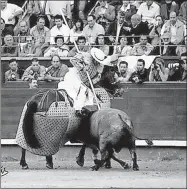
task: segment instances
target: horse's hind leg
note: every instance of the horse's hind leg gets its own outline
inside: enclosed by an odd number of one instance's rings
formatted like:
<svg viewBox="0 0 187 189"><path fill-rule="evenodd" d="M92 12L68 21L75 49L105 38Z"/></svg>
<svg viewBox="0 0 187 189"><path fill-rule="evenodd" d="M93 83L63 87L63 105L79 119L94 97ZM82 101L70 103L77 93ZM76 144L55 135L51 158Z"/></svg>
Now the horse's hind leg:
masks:
<svg viewBox="0 0 187 189"><path fill-rule="evenodd" d="M22 169L28 169L29 168L27 163L26 162L25 158L26 154L26 150L22 148L20 149L22 149L22 153L21 157L20 164L22 167Z"/></svg>
<svg viewBox="0 0 187 189"><path fill-rule="evenodd" d="M52 156L46 156L46 167L49 169L53 169L53 161Z"/></svg>
<svg viewBox="0 0 187 189"><path fill-rule="evenodd" d="M76 162L79 166L83 167L84 165L84 158L86 147L86 146L87 145L83 144L80 151L78 156L76 158Z"/></svg>

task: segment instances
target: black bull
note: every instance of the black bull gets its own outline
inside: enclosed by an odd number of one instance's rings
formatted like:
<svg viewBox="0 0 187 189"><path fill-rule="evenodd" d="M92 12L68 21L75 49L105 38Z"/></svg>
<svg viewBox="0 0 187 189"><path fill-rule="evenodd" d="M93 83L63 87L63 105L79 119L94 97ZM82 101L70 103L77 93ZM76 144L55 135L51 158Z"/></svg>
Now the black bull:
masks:
<svg viewBox="0 0 187 189"><path fill-rule="evenodd" d="M69 133L70 138L68 139L71 141L77 141L81 142L85 144L80 151L78 161L83 159L85 148L85 146L89 146L97 152L99 150L101 154L101 160L94 160L95 166L92 167L93 170L98 170L103 164L111 159L111 158L121 164L123 168L127 168L127 164L121 160L116 157L114 152L120 152L123 147L127 147L129 150L132 158L133 164L133 170L139 170L137 163L137 157L136 152L135 139L145 140L150 147L153 144L151 140L138 138L134 133L133 126L131 119L129 118L127 114L120 110L111 108L102 109L95 112L89 117L83 118L80 125L78 130L72 134L73 133ZM37 103L32 101L28 105L28 109L24 121L25 121L24 126L24 134L28 135L32 134L31 140L27 140L28 145L30 145L36 148L40 146L38 141L33 132L33 119L34 114L37 110ZM48 169L53 167L52 156L46 157ZM22 153L22 158L20 163L23 167L27 167L27 165L24 158L25 154L25 150L23 148ZM29 136L25 136L26 138Z"/></svg>

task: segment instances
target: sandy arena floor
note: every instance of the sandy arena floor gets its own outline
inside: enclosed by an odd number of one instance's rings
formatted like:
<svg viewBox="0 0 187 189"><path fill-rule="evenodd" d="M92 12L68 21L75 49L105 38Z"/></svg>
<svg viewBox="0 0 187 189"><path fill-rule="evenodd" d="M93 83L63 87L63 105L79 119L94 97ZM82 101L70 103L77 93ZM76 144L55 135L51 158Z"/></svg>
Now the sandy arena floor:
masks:
<svg viewBox="0 0 187 189"><path fill-rule="evenodd" d="M75 159L79 151L80 147L66 147L61 149L54 157L54 169L50 170L45 167L45 157L36 156L28 152L26 158L29 168L28 170L22 170L19 164L21 153L20 147L2 147L1 151L2 161L1 159L2 165L9 173L1 178L1 188L26 188L24 187L32 188L39 187L48 188L50 187L55 188L67 188L71 187L78 188L97 188L95 187L110 188L120 187L123 188L186 188L186 149L172 148L137 148L138 164L141 171L133 171L132 169L124 170L120 165L113 161L112 162L112 169L108 169L102 168L97 172L89 170L93 164L91 151L87 148L84 167L82 168L76 164ZM120 153L118 157L125 160L132 165L129 153L127 149L123 149Z"/></svg>

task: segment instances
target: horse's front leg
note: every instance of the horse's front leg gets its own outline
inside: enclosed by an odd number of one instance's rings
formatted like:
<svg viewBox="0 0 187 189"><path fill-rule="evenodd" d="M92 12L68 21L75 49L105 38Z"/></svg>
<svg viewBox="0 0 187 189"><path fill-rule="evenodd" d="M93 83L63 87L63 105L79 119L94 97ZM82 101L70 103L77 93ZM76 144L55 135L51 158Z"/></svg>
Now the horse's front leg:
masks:
<svg viewBox="0 0 187 189"><path fill-rule="evenodd" d="M20 164L22 167L22 169L28 169L29 168L27 163L26 162L25 158L26 154L26 150L22 148L20 149L22 149L22 153L21 157Z"/></svg>
<svg viewBox="0 0 187 189"><path fill-rule="evenodd" d="M80 151L78 156L76 158L76 162L79 166L83 167L84 165L84 158L86 147L86 146L87 145L83 144Z"/></svg>
<svg viewBox="0 0 187 189"><path fill-rule="evenodd" d="M53 160L52 156L46 156L46 167L49 169L53 169Z"/></svg>

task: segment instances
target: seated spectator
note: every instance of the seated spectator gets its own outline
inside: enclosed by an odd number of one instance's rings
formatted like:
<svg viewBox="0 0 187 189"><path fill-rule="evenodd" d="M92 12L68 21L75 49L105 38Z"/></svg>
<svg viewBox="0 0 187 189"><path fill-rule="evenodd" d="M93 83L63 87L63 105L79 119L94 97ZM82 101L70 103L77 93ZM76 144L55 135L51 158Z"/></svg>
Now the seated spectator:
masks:
<svg viewBox="0 0 187 189"><path fill-rule="evenodd" d="M16 59L10 59L9 62L9 68L10 68L9 70L5 72L5 82L8 81L17 81L21 80L21 78L24 72L24 70L19 67L17 62Z"/></svg>
<svg viewBox="0 0 187 189"><path fill-rule="evenodd" d="M21 50L20 55L22 57L38 57L42 56L42 52L40 46L36 46L34 43L33 37L31 36L27 36L26 39L26 43Z"/></svg>
<svg viewBox="0 0 187 189"><path fill-rule="evenodd" d="M105 38L103 34L99 34L96 39L95 45L96 43L96 48L100 49L101 50L105 53L106 56L109 55L109 47L106 43L106 36Z"/></svg>
<svg viewBox="0 0 187 189"><path fill-rule="evenodd" d="M163 59L161 58L156 58L151 65L149 76L149 81L159 81L166 82L168 78L168 74L169 72L168 68L165 67L165 64Z"/></svg>
<svg viewBox="0 0 187 189"><path fill-rule="evenodd" d="M153 48L153 46L149 43L148 42L147 36L143 35L141 35L140 40L140 42L134 45L134 46L131 52L131 55L139 56L144 55L148 55L152 52Z"/></svg>
<svg viewBox="0 0 187 189"><path fill-rule="evenodd" d="M96 19L94 15L88 15L87 19L88 23L89 24L84 27L82 35L85 36L88 43L89 44L95 44L95 41L98 34L102 34L105 35L105 31L103 27L103 26L97 23L96 24Z"/></svg>
<svg viewBox="0 0 187 189"><path fill-rule="evenodd" d="M146 2L143 2L138 9L137 14L141 15L142 16L142 20L143 22L147 21L149 24L149 28L151 28L151 26L155 23L155 19L157 15L160 15L160 8L158 4L151 0L146 0Z"/></svg>
<svg viewBox="0 0 187 189"><path fill-rule="evenodd" d="M165 33L169 33L171 36L171 43L179 45L177 44L179 44L183 42L184 41L184 37L186 34L186 27L177 17L175 12L171 12L170 15L170 20L167 21L163 26L161 30L161 36Z"/></svg>
<svg viewBox="0 0 187 189"><path fill-rule="evenodd" d="M129 29L127 22L125 20L125 12L120 11L117 16L117 21L112 22L109 27L107 33L107 34L109 37L110 43L113 44L111 43L116 43L117 45L118 41L119 36L125 35L128 36L130 35L130 33L128 29ZM128 38L128 42L130 43L130 38Z"/></svg>
<svg viewBox="0 0 187 189"><path fill-rule="evenodd" d="M33 79L40 80L44 80L44 76L46 72L46 68L43 66L39 64L39 60L37 58L33 58L32 61L31 66L28 67L25 71L22 77L23 82L24 81L28 81Z"/></svg>
<svg viewBox="0 0 187 189"><path fill-rule="evenodd" d="M120 6L120 11L126 12L125 13L125 19L129 26L131 23L131 19L132 15L136 14L137 10L136 6L129 0L124 0L122 1L123 3L121 7Z"/></svg>
<svg viewBox="0 0 187 189"><path fill-rule="evenodd" d="M26 42L26 37L29 36L30 36L30 30L28 26L26 21L20 21L18 27L18 29L14 32L15 40L16 42L25 44Z"/></svg>
<svg viewBox="0 0 187 189"><path fill-rule="evenodd" d="M34 89L38 88L38 83L37 79L30 79L29 82L29 89Z"/></svg>
<svg viewBox="0 0 187 189"><path fill-rule="evenodd" d="M182 77L182 64L177 62L178 63L169 63L168 66L169 71L168 76L167 82L168 81L180 81Z"/></svg>
<svg viewBox="0 0 187 189"><path fill-rule="evenodd" d="M105 30L106 31L109 25L109 23L115 20L115 7L109 4L108 4L106 0L99 0L99 7L98 5L95 9L95 13L94 14L96 18L98 24L101 24Z"/></svg>
<svg viewBox="0 0 187 189"><path fill-rule="evenodd" d="M14 35L13 31L12 33L5 28L5 22L3 18L1 18L1 45L4 45L4 37L9 34L13 36Z"/></svg>
<svg viewBox="0 0 187 189"><path fill-rule="evenodd" d="M186 59L187 57L184 58L184 60L183 58L181 62L182 66L182 72L181 76L182 74L181 81L185 81L186 83L187 79L187 63Z"/></svg>
<svg viewBox="0 0 187 189"><path fill-rule="evenodd" d="M79 49L80 52L86 52L90 51L90 47L87 45L86 44L86 38L83 36L79 36L77 40L77 45ZM76 55L77 52L78 54L77 49L78 48L74 47L69 51L68 56L68 57L72 57Z"/></svg>
<svg viewBox="0 0 187 189"><path fill-rule="evenodd" d="M185 1L180 5L179 16L178 14L178 19L186 25L187 17L187 1Z"/></svg>
<svg viewBox="0 0 187 189"><path fill-rule="evenodd" d="M171 38L170 34L166 33L161 37L161 42L160 46L155 46L150 55L155 55L170 56L177 56L176 51L177 46L175 44L171 43Z"/></svg>
<svg viewBox="0 0 187 189"><path fill-rule="evenodd" d="M132 74L132 70L131 72L128 67L128 63L125 61L120 61L119 66L118 64L118 69L119 73L117 78L116 79L117 82L122 83L128 82Z"/></svg>
<svg viewBox="0 0 187 189"><path fill-rule="evenodd" d="M64 77L69 70L67 66L68 65L63 64L61 61L59 56L58 55L54 55L51 59L51 64L53 64L49 67L48 68L45 75L44 79L47 81L63 81L64 79Z"/></svg>
<svg viewBox="0 0 187 189"><path fill-rule="evenodd" d="M156 17L156 21L154 25L149 34L149 36L151 40L151 44L154 46L159 44L160 40L161 30L163 26L164 22L163 18L161 18L163 17L159 15L157 16Z"/></svg>
<svg viewBox="0 0 187 189"><path fill-rule="evenodd" d="M137 14L134 14L131 18L131 27L129 28L127 28L130 33L131 36L134 36L130 39L132 40L132 44L138 43L140 40L140 35L148 35L149 33L149 28L147 22L142 22L141 16Z"/></svg>
<svg viewBox="0 0 187 189"><path fill-rule="evenodd" d="M133 72L129 80L130 81L137 84L140 84L144 82L149 80L149 70L145 68L145 61L142 59L138 59L137 64L136 71Z"/></svg>
<svg viewBox="0 0 187 189"><path fill-rule="evenodd" d="M51 57L55 55L57 55L61 57L67 57L69 51L69 47L68 46L64 44L64 37L59 35L58 34L55 38L55 44L57 45L52 45L47 48L44 53L44 57Z"/></svg>
<svg viewBox="0 0 187 189"><path fill-rule="evenodd" d="M179 45L177 45L176 52L176 53L178 56L182 56L183 54L187 53L187 35L185 36L184 37L184 42L183 42ZM187 56L186 54L185 56Z"/></svg>
<svg viewBox="0 0 187 189"><path fill-rule="evenodd" d="M36 45L40 45L42 50L44 48L46 48L44 47L49 46L50 40L50 35L51 37L50 31L45 25L45 18L43 16L39 16L37 20L37 25L32 28L31 27L30 34L30 35L34 37L35 43Z"/></svg>
<svg viewBox="0 0 187 189"><path fill-rule="evenodd" d="M18 45L14 43L14 40L12 35L6 35L4 38L4 40L5 44L0 48L2 48L1 51L1 56L4 57L17 57L18 55Z"/></svg>
<svg viewBox="0 0 187 189"><path fill-rule="evenodd" d="M119 43L121 44L116 47L116 52L114 53L126 56L130 56L131 54L132 47L129 45L128 46L128 41L126 36L124 35L123 35L119 37Z"/></svg>
<svg viewBox="0 0 187 189"><path fill-rule="evenodd" d="M64 37L64 43L67 43L65 44L69 43L69 39L70 33L69 27L64 24L63 23L63 19L61 15L56 15L54 18L55 24L56 25L52 27L50 32L51 34L51 38L50 42L51 44L55 44L55 41L54 40L57 35L60 35Z"/></svg>
<svg viewBox="0 0 187 189"><path fill-rule="evenodd" d="M160 6L160 12L161 16L165 19L163 20L168 20L169 18L170 11L171 12L176 12L177 16L179 12L179 3L178 5L177 1L167 0L161 0L159 4Z"/></svg>
<svg viewBox="0 0 187 189"><path fill-rule="evenodd" d="M70 35L70 41L72 44L74 40L77 41L78 37L81 36L82 36L83 29L84 25L83 21L81 19L77 19L75 22L74 26L73 27L70 32L71 32Z"/></svg>
<svg viewBox="0 0 187 189"><path fill-rule="evenodd" d="M5 28L11 33L13 33L14 27L16 23L16 19L14 19L19 17L17 16L20 16L23 12L22 8L14 4L8 3L7 4L7 0L1 0L1 16L5 21Z"/></svg>
<svg viewBox="0 0 187 189"><path fill-rule="evenodd" d="M71 8L71 1L53 1L47 0L45 11L45 13L47 16L50 23L50 28L52 28L53 27L55 23L54 18L57 15L61 15L61 13L60 9L61 9L64 15L67 20L68 23L69 21L72 17Z"/></svg>

